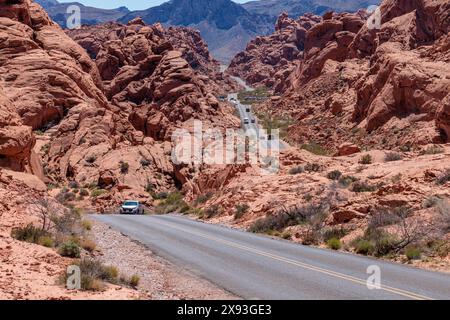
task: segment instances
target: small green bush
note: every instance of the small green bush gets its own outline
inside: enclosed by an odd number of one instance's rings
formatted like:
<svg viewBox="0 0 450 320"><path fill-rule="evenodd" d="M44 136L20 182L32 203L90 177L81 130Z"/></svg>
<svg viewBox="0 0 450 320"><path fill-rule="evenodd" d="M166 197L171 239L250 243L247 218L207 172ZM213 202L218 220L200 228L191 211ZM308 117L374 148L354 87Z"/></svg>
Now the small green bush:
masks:
<svg viewBox="0 0 450 320"><path fill-rule="evenodd" d="M425 150L421 153L425 155L430 155L441 154L445 152L445 149L441 147L436 145L431 145L433 146L430 146Z"/></svg>
<svg viewBox="0 0 450 320"><path fill-rule="evenodd" d="M348 231L345 229L341 227L336 227L332 228L328 228L323 230L322 232L322 236L325 242L333 238L340 239L347 235Z"/></svg>
<svg viewBox="0 0 450 320"><path fill-rule="evenodd" d="M129 164L127 162L121 161L119 162L120 166L120 171L123 175L124 174L128 173L129 169Z"/></svg>
<svg viewBox="0 0 450 320"><path fill-rule="evenodd" d="M405 249L405 254L409 261L410 260L417 260L421 258L421 250L417 247L409 247Z"/></svg>
<svg viewBox="0 0 450 320"><path fill-rule="evenodd" d="M344 187L348 187L353 183L359 180L358 179L358 178L351 176L342 176L339 180L339 184Z"/></svg>
<svg viewBox="0 0 450 320"><path fill-rule="evenodd" d="M146 167L150 166L152 162L150 160L143 158L140 161L140 163L142 167Z"/></svg>
<svg viewBox="0 0 450 320"><path fill-rule="evenodd" d="M91 231L93 226L91 221L87 220L83 220L81 223L81 224L83 228L84 229L88 231Z"/></svg>
<svg viewBox="0 0 450 320"><path fill-rule="evenodd" d="M386 162L390 162L402 160L403 158L401 154L394 152L390 152L386 154L384 159L385 159Z"/></svg>
<svg viewBox="0 0 450 320"><path fill-rule="evenodd" d="M201 204L204 204L211 199L214 195L214 193L212 192L207 192L207 193L199 195L195 200L194 203L195 206L197 206Z"/></svg>
<svg viewBox="0 0 450 320"><path fill-rule="evenodd" d="M81 253L81 251L79 245L73 241L69 241L62 244L59 249L59 254L64 257L77 258L79 258Z"/></svg>
<svg viewBox="0 0 450 320"><path fill-rule="evenodd" d="M292 168L291 168L288 173L291 175L295 175L303 173L305 171L303 167L301 166L297 166Z"/></svg>
<svg viewBox="0 0 450 320"><path fill-rule="evenodd" d="M204 217L208 219L212 218L221 214L222 210L219 205L214 205L209 207L205 210L204 211Z"/></svg>
<svg viewBox="0 0 450 320"><path fill-rule="evenodd" d="M95 163L97 159L96 156L90 155L92 156L88 156L85 161L86 161L87 164L93 164Z"/></svg>
<svg viewBox="0 0 450 320"><path fill-rule="evenodd" d="M365 239L358 239L354 244L355 252L359 254L367 255L371 255L374 253L375 249L375 248L372 242Z"/></svg>
<svg viewBox="0 0 450 320"><path fill-rule="evenodd" d="M367 155L362 156L359 161L360 164L366 164L364 165L372 164L373 160L372 156L369 154L365 154Z"/></svg>
<svg viewBox="0 0 450 320"><path fill-rule="evenodd" d="M332 180L337 181L341 178L342 174L339 170L335 170L330 172L327 174L328 179Z"/></svg>
<svg viewBox="0 0 450 320"><path fill-rule="evenodd" d="M438 197L434 196L430 196L423 201L422 206L425 209L431 208L436 206L439 202L441 199Z"/></svg>
<svg viewBox="0 0 450 320"><path fill-rule="evenodd" d="M49 248L53 248L55 246L55 242L53 238L49 236L41 236L39 239L38 244L45 247Z"/></svg>
<svg viewBox="0 0 450 320"><path fill-rule="evenodd" d="M326 156L330 153L327 150L320 145L316 143L313 142L308 144L303 144L301 147L301 149L305 150L313 154L322 156Z"/></svg>
<svg viewBox="0 0 450 320"><path fill-rule="evenodd" d="M134 288L138 287L138 286L140 282L140 277L138 275L135 275L131 276L131 277L129 281L130 286Z"/></svg>
<svg viewBox="0 0 450 320"><path fill-rule="evenodd" d="M92 198L97 198L107 193L107 191L103 189L95 189L93 190L92 190L90 195L91 195Z"/></svg>
<svg viewBox="0 0 450 320"><path fill-rule="evenodd" d="M308 163L304 168L305 171L310 172L318 172L322 171L322 167L317 163Z"/></svg>
<svg viewBox="0 0 450 320"><path fill-rule="evenodd" d="M336 238L330 238L326 243L328 247L329 248L333 250L337 250L341 249L342 245L340 240Z"/></svg>
<svg viewBox="0 0 450 320"><path fill-rule="evenodd" d="M364 181L357 181L355 182L354 182L352 187L352 191L357 193L368 192L373 192L377 190L379 188L376 186Z"/></svg>
<svg viewBox="0 0 450 320"><path fill-rule="evenodd" d="M235 220L241 219L244 215L249 209L250 208L248 204L239 204L237 205L236 205L234 217Z"/></svg>
<svg viewBox="0 0 450 320"><path fill-rule="evenodd" d="M36 227L31 224L28 225L24 227L14 228L11 233L11 235L14 239L30 243L40 244L40 239L45 237L49 237L52 236L48 232Z"/></svg>

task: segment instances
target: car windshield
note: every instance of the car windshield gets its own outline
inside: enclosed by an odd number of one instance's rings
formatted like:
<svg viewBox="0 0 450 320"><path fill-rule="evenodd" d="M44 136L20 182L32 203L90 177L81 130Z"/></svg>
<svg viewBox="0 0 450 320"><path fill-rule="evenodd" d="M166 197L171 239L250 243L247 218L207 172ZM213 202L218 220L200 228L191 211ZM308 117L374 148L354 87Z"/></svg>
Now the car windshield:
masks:
<svg viewBox="0 0 450 320"><path fill-rule="evenodd" d="M138 204L138 202L134 201L127 201L122 205L127 206L137 206Z"/></svg>

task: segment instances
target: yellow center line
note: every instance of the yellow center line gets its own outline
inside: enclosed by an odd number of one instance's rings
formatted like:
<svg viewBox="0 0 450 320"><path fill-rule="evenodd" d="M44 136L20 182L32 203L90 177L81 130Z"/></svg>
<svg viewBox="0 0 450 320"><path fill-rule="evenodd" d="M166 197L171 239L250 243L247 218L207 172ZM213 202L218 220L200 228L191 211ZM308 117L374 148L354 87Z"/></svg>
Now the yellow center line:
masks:
<svg viewBox="0 0 450 320"><path fill-rule="evenodd" d="M179 227L170 223L158 221L157 224L163 225L167 227L181 231L207 239L232 247L273 259L306 269L322 273L330 276L366 286L367 286L367 281L355 277L319 267L273 254L250 247L239 244L234 242L211 236L205 233L192 231ZM433 300L432 298L411 292L404 290L384 285L380 285L380 290L382 290L416 300Z"/></svg>

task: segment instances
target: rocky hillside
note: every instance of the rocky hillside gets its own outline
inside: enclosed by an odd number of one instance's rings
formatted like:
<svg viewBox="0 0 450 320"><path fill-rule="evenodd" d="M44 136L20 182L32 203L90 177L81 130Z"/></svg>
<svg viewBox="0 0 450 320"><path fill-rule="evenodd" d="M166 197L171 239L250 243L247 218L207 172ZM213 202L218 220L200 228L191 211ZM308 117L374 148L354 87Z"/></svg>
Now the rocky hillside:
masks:
<svg viewBox="0 0 450 320"><path fill-rule="evenodd" d="M252 13L263 14L269 15L275 17L279 16L283 12L287 12L292 17L297 17L307 13L312 13L317 15L321 15L329 11L344 12L355 12L360 9L367 8L371 5L377 5L382 1L376 0L338 0L340 1L332 0L304 0L300 1L296 0L260 0L258 1L251 1L243 4L243 7L248 11Z"/></svg>
<svg viewBox="0 0 450 320"><path fill-rule="evenodd" d="M140 16L147 23L151 24L159 22L166 25L185 26L189 26L199 30L206 41L214 57L225 63L229 61L232 56L243 48L248 41L257 35L262 34L266 34L271 31L272 23L269 17L262 15L252 14L247 11L241 6L230 0L174 0L146 10L131 12L119 20L124 23L134 18Z"/></svg>
<svg viewBox="0 0 450 320"><path fill-rule="evenodd" d="M282 97L275 97L261 108L268 112L291 118L293 124L289 129L289 137L293 143L300 144L314 142L334 153L343 142L351 142L361 146L383 148L411 148L428 143L448 141L448 95L449 83L445 75L448 71L448 48L443 44L447 41L448 25L446 21L449 5L448 1L417 1L412 4L407 4L400 1L383 1L381 30L367 30L365 14L326 14L314 26L302 27L300 21L309 20L310 16L301 17L295 21L282 15L277 24L277 32L271 36L259 38L250 43L246 51L236 56L230 68L230 72L243 77L253 84L270 86ZM428 16L434 9L437 13L433 19ZM283 49L270 51L271 47Z"/></svg>
<svg viewBox="0 0 450 320"><path fill-rule="evenodd" d="M182 58L186 60L191 68L196 72L196 77L202 81L207 87L207 92L215 94L224 94L225 92L238 90L237 84L227 76L223 75L220 71L220 63L212 57L206 44L197 30L185 27L172 27L164 28L159 23L151 28L155 38L158 36L167 48L181 52ZM71 37L88 52L91 57L96 63L100 71L103 80L108 81L112 80L114 71L109 69L113 68L117 70L126 65L133 64L137 62L125 59L117 64L105 59L105 55L114 55L113 51L108 49L109 43L123 41L127 43L134 40L131 36L132 33L130 25L138 25L145 26L145 24L139 17L128 24L128 26L117 23L110 23L101 25L89 26L84 26L80 29L70 30L66 30L67 34ZM144 51L141 55L145 55Z"/></svg>

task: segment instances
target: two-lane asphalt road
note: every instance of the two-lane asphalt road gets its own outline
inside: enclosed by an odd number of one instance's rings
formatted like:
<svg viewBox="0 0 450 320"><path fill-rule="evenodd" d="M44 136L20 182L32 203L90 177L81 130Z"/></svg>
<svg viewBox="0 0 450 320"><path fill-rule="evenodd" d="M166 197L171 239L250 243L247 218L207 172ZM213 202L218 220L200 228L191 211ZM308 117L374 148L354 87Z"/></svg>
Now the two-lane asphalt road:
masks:
<svg viewBox="0 0 450 320"><path fill-rule="evenodd" d="M179 216L141 216L95 215L95 219L105 223L147 246L153 251L166 259L199 275L245 299L450 299L450 275L441 273L427 271L374 259L348 254L308 247L215 225L198 222ZM380 270L381 289L371 289L367 288L368 271L375 271Z"/></svg>

